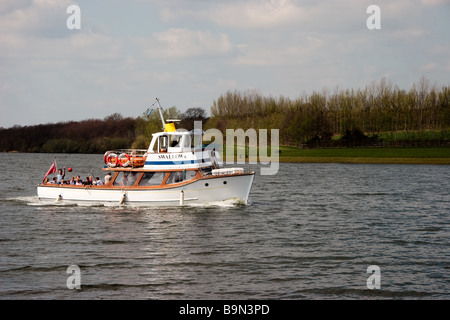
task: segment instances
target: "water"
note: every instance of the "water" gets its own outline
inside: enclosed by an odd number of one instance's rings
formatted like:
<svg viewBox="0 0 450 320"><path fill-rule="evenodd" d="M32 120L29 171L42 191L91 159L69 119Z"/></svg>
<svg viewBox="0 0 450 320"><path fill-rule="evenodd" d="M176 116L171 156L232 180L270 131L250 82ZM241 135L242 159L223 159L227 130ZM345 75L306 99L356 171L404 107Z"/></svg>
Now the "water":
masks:
<svg viewBox="0 0 450 320"><path fill-rule="evenodd" d="M281 164L277 176L256 176L251 195L251 204L246 206L143 208L108 206L41 204L36 197L36 186L56 157L58 166L74 167L73 175L102 175L102 155L1 154L0 235L0 299L446 299L450 298L449 257L450 170L448 166L313 164ZM81 268L81 290L68 290L66 283L70 274L65 272L71 264ZM367 267L377 265L381 271L380 289L367 289Z"/></svg>

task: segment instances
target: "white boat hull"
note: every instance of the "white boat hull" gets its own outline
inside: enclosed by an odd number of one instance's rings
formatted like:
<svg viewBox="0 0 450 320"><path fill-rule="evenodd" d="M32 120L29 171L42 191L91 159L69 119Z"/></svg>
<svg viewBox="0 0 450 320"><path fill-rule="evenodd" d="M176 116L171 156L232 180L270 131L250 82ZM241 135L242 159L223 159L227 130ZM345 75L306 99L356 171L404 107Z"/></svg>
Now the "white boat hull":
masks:
<svg viewBox="0 0 450 320"><path fill-rule="evenodd" d="M78 202L87 201L96 203L125 204L140 206L165 206L199 204L212 204L222 201L229 201L239 203L247 204L251 187L253 182L254 174L242 174L244 175L220 176L197 180L182 186L155 189L135 188L137 187L114 188L102 186L75 186L67 185L63 186L51 185L38 185L37 192L39 199L56 201L54 202L65 201Z"/></svg>

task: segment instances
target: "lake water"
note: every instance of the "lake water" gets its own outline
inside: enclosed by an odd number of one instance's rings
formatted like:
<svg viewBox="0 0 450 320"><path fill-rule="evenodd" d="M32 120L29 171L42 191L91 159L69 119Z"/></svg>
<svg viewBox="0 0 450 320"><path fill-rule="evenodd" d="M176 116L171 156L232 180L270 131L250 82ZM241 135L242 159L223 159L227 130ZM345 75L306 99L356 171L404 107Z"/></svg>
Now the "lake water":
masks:
<svg viewBox="0 0 450 320"><path fill-rule="evenodd" d="M282 163L276 176L260 176L258 166L251 167L257 172L250 197L251 203L245 206L138 208L111 206L41 204L36 197L36 186L56 157L58 167L73 167L75 175L85 176L91 173L102 176L102 155L2 154L0 158L2 164L0 184L0 299L7 299L310 299L450 299L450 252L449 248L450 166L407 165L303 164ZM67 289L67 267L77 265L81 271L81 290ZM367 268L373 265L380 267L379 288L369 289Z"/></svg>

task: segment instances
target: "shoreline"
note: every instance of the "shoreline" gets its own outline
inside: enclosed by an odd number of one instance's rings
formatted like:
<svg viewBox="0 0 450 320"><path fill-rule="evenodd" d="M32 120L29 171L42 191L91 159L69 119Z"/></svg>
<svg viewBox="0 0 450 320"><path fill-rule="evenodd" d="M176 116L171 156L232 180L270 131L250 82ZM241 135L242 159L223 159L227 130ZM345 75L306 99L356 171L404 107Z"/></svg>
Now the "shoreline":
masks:
<svg viewBox="0 0 450 320"><path fill-rule="evenodd" d="M410 164L415 165L419 164L426 165L450 165L450 148L352 148L318 149L303 149L294 147L280 146L280 152L278 160L279 163L332 163L355 164ZM13 151L1 152L4 154L20 154L23 152ZM225 163L226 157L222 152L221 158ZM265 162L277 160L270 158L266 158ZM234 162L239 165L237 157L235 155ZM246 157L245 161L248 162L250 158ZM259 155L257 160L261 163ZM66 155L70 153L61 153Z"/></svg>
<svg viewBox="0 0 450 320"><path fill-rule="evenodd" d="M450 165L450 158L396 158L364 157L317 157L288 156L279 158L279 163L331 163L354 164L410 164L415 165L419 164L426 165Z"/></svg>
<svg viewBox="0 0 450 320"><path fill-rule="evenodd" d="M280 146L278 162L283 163L334 163L357 164L409 164L440 165L450 165L450 148L440 148L436 147L432 148L423 147L407 148L393 147L379 148L364 147L354 148L334 148L312 149L304 149L287 146ZM266 158L266 161L274 160L276 159ZM259 156L257 161L261 162Z"/></svg>

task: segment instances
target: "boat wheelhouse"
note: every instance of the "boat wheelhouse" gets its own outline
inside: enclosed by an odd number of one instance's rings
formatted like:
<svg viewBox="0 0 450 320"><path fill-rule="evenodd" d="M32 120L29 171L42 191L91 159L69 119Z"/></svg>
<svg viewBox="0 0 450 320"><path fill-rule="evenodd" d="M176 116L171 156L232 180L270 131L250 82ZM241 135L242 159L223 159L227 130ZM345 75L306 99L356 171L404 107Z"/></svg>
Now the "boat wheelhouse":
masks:
<svg viewBox="0 0 450 320"><path fill-rule="evenodd" d="M129 149L107 151L103 158L106 165L101 169L112 174L109 182L103 185L76 185L41 183L37 188L38 198L57 201L83 201L151 206L156 205L161 206L199 204L212 204L225 201L233 203L247 204L254 177L254 172L244 172L244 168L223 168L219 153L212 145L202 146L202 132L180 130L176 130L173 122L165 123L160 109L161 118L163 122L164 131L153 134L148 150Z"/></svg>

